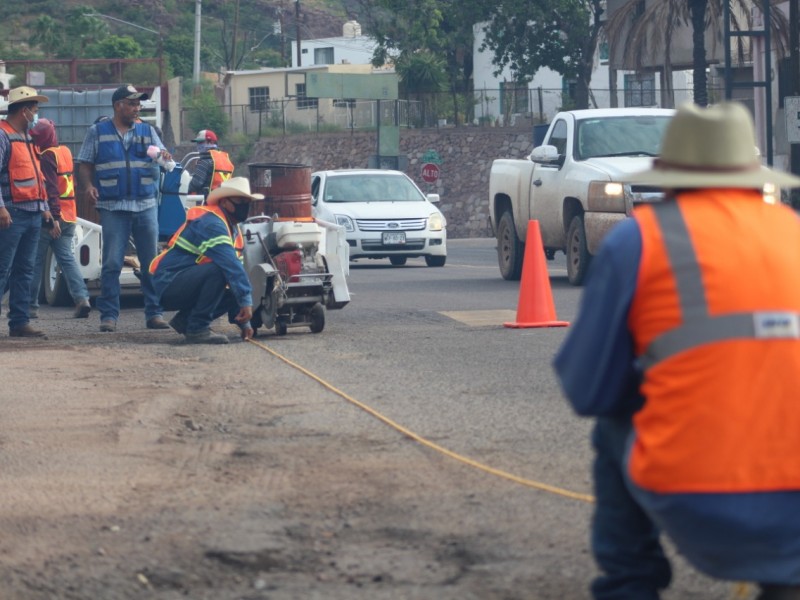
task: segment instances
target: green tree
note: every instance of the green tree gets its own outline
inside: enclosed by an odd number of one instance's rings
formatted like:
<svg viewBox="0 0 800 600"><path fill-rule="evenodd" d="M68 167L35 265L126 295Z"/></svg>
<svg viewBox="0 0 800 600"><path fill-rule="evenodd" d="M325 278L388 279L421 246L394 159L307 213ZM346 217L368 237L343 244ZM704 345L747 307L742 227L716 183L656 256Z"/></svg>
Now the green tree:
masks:
<svg viewBox="0 0 800 600"><path fill-rule="evenodd" d="M378 45L373 58L373 64L377 66L394 62L399 68L412 69L425 66L425 59L416 60L411 57L419 53L442 57L441 65L446 77L446 84L453 97L454 112L458 123L458 103L455 98L459 93L470 90L472 64L473 24L486 18L494 4L486 0L476 0L469 2L458 0L358 0L360 19L364 20L367 30L376 40Z"/></svg>
<svg viewBox="0 0 800 600"><path fill-rule="evenodd" d="M47 15L41 15L34 20L31 26L32 33L29 39L31 45L40 47L46 56L52 56L57 54L58 50L63 46L64 40L64 33L62 24L51 17Z"/></svg>
<svg viewBox="0 0 800 600"><path fill-rule="evenodd" d="M201 82L199 89L194 90L192 84L188 81L183 105L186 111L186 123L192 131L198 131L204 129L211 129L219 135L224 135L229 129L229 119L217 101L209 82Z"/></svg>
<svg viewBox="0 0 800 600"><path fill-rule="evenodd" d="M509 67L516 81L529 81L539 69L546 67L560 74L566 79L575 81L576 89L574 101L577 108L587 108L589 104L589 89L597 46L602 26L601 18L604 3L600 0L550 0L539 2L527 0L506 0L497 6L485 30L486 36L484 46L494 52L493 62L498 68L497 74L505 67Z"/></svg>
<svg viewBox="0 0 800 600"><path fill-rule="evenodd" d="M94 17L90 14L96 11L90 6L77 6L66 11L63 18L65 43L60 50L59 56L63 58L86 58L85 52L87 47L102 40L109 35L108 27L101 17Z"/></svg>
<svg viewBox="0 0 800 600"><path fill-rule="evenodd" d="M711 30L715 39L722 39L724 28L724 1L729 3L732 31L745 31L753 28L751 14L752 0L660 0L649 2L641 0L629 0L609 17L606 30L612 56L621 56L625 68L640 69L646 57L652 62L660 60L663 66L665 84L671 91L673 66L672 59L672 46L673 32L682 25L690 25L692 30L692 62L694 85L694 102L702 106L708 105L706 31ZM780 10L774 9L770 11L773 46L780 55L784 55L788 46L788 22ZM747 45L742 36L735 36L733 51L743 63Z"/></svg>
<svg viewBox="0 0 800 600"><path fill-rule="evenodd" d="M130 36L117 36L111 35L98 42L89 45L85 50L85 56L88 58L139 58L142 54L141 46Z"/></svg>

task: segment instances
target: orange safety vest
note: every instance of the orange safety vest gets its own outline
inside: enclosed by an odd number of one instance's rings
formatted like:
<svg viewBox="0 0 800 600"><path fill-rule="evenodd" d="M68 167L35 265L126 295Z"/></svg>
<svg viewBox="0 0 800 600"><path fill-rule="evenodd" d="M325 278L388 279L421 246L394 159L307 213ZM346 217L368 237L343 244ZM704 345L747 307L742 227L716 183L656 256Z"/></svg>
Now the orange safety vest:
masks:
<svg viewBox="0 0 800 600"><path fill-rule="evenodd" d="M233 246L241 261L244 244L242 237L237 227L234 239L228 222L222 210L217 206L206 206L200 206L192 207L187 211L186 220L170 239L166 249L164 250L151 261L149 268L150 274L154 274L159 264L166 254L176 246L186 251L197 255L196 264L205 264L213 261L202 253L201 249L181 238L181 234L189 223L210 213L215 215L221 219L225 225Z"/></svg>
<svg viewBox="0 0 800 600"><path fill-rule="evenodd" d="M641 388L646 403L633 417L635 436L628 467L632 480L642 488L659 493L736 493L800 490L800 276L800 220L788 207L763 203L760 191L714 189L681 193L677 200L637 208L634 214L642 235L642 250L637 286L627 320L637 356L644 370Z"/></svg>
<svg viewBox="0 0 800 600"><path fill-rule="evenodd" d="M230 179L234 170L234 166L228 154L221 150L209 150L213 163L214 167L209 188L211 190L218 188L222 183Z"/></svg>
<svg viewBox="0 0 800 600"><path fill-rule="evenodd" d="M61 217L65 222L76 223L77 215L75 197L73 167L73 157L68 147L62 145L48 148L42 152L51 152L55 157L58 181L59 197L59 204L61 212Z"/></svg>
<svg viewBox="0 0 800 600"><path fill-rule="evenodd" d="M0 120L0 126L6 133L10 141L10 153L8 167L11 201L17 202L46 201L47 196L38 153L27 133L19 133L5 120Z"/></svg>

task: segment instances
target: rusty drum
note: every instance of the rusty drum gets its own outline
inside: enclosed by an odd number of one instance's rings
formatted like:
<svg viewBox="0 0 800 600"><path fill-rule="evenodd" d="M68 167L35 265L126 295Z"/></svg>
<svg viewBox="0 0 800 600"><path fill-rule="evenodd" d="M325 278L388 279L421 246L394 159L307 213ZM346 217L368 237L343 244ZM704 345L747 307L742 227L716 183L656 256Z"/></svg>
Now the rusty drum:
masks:
<svg viewBox="0 0 800 600"><path fill-rule="evenodd" d="M312 221L311 186L311 167L303 164L269 163L248 163L251 192L264 194L265 199L252 202L250 216L263 214L281 221Z"/></svg>

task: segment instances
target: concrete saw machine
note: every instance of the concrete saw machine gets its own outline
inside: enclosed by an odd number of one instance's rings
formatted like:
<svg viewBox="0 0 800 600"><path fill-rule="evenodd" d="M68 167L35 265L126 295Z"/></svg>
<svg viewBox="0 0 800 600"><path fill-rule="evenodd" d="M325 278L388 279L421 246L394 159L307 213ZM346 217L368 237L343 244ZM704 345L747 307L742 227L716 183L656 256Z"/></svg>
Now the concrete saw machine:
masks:
<svg viewBox="0 0 800 600"><path fill-rule="evenodd" d="M342 226L318 220L307 221L278 220L265 216L255 216L240 225L244 241L243 258L253 291L254 312L251 324L257 333L259 328L272 329L280 336L285 335L289 328L308 327L312 333L320 333L325 327L325 309L340 309L347 305L350 298L346 280L349 269L348 249Z"/></svg>

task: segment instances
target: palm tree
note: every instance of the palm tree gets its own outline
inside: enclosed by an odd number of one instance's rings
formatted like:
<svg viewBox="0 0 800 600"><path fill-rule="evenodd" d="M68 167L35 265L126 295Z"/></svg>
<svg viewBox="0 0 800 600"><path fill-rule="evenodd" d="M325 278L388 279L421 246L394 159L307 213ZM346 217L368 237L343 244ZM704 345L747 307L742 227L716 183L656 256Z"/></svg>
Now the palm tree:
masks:
<svg viewBox="0 0 800 600"><path fill-rule="evenodd" d="M668 95L672 99L672 37L678 26L690 24L692 29L692 54L694 81L694 101L701 106L708 105L706 43L706 30L712 30L714 40L722 38L724 23L724 1L730 2L731 30L744 31L752 29L751 9L754 5L754 0L659 0L647 3L643 0L626 0L610 17L606 24L606 32L612 56L621 56L625 68L640 69L647 58L651 61L662 60L664 83L668 90ZM788 22L780 10L770 10L772 38L778 53L784 56L788 47ZM746 49L743 36L735 36L736 52L743 63ZM769 0L771 5L779 4L780 0ZM656 56L659 51L663 52L663 56Z"/></svg>

